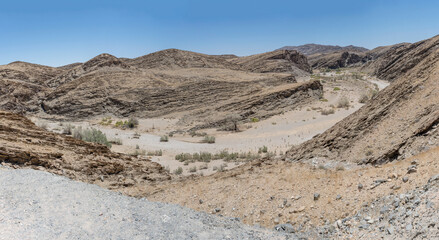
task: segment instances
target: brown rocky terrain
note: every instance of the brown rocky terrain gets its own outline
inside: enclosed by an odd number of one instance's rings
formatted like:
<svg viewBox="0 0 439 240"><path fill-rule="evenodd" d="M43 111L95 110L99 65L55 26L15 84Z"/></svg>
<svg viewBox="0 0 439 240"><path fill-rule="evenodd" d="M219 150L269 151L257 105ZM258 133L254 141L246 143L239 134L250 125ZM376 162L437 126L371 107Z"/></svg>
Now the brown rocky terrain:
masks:
<svg viewBox="0 0 439 240"><path fill-rule="evenodd" d="M293 50L279 50L277 51L269 52L260 54L237 58L230 59L230 61L236 63L246 69L253 72L258 72L262 73L269 72L291 72L297 75L305 75L312 72L311 68L309 65L306 57L298 52Z"/></svg>
<svg viewBox="0 0 439 240"><path fill-rule="evenodd" d="M312 44L304 44L306 45L294 46L286 46L276 50L294 50L299 52L307 56L313 55L316 54L326 54L336 52L364 52L368 51L368 49L361 47L351 45L343 47L339 46L328 45Z"/></svg>
<svg viewBox="0 0 439 240"><path fill-rule="evenodd" d="M387 64L379 69L379 76L390 80L397 77L393 84L382 91L371 101L356 112L343 120L330 129L307 142L290 150L287 154L286 159L297 160L319 158L360 163L380 163L408 157L416 154L439 144L437 140L439 134L437 127L439 120L439 108L438 104L439 90L437 82L439 71L439 36L410 45L393 50L394 55L386 55L386 59L393 59L388 61L376 60Z"/></svg>
<svg viewBox="0 0 439 240"><path fill-rule="evenodd" d="M86 142L67 136L46 131L39 127L23 116L7 112L0 111L0 162L4 165L10 166L16 168L30 168L46 171L60 175L66 176L72 179L95 184L111 189L119 189L136 184L147 184L170 179L170 175L158 164L151 161L145 158L139 158L112 152L105 146L99 144Z"/></svg>
<svg viewBox="0 0 439 240"><path fill-rule="evenodd" d="M363 64L367 59L365 53L359 52L349 52L337 52L322 54L315 54L308 56L310 64L314 69L319 69L323 68L336 69L340 68L357 66Z"/></svg>
<svg viewBox="0 0 439 240"><path fill-rule="evenodd" d="M174 49L168 49L133 59L118 58L109 54L102 54L82 64L78 63L57 68L21 63L14 63L3 66L6 70L21 69L20 75L10 73L0 79L7 82L0 92L0 97L2 109L11 111L39 113L43 117L52 118L83 119L106 114L122 117L134 115L140 117L154 117L178 114L185 122L197 122L198 127L218 126L225 123L226 115L237 114L243 119L250 117L265 118L298 107L301 103L317 100L323 90L319 82L296 83L296 76L310 75L311 70L305 56L295 51L279 51L244 57L225 55L208 55ZM215 118L211 118L213 110L217 113Z"/></svg>

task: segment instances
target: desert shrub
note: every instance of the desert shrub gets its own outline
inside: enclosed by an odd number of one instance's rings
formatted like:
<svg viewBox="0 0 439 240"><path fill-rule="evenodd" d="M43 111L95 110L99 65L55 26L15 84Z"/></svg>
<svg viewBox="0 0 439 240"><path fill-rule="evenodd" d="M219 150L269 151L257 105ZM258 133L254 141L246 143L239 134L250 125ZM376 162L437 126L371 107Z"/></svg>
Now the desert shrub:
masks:
<svg viewBox="0 0 439 240"><path fill-rule="evenodd" d="M128 128L133 128L137 127L139 123L138 119L132 117L130 118L129 119L126 124Z"/></svg>
<svg viewBox="0 0 439 240"><path fill-rule="evenodd" d="M328 115L336 113L335 112L335 110L331 108L332 109L325 109L321 110L321 114L324 115Z"/></svg>
<svg viewBox="0 0 439 240"><path fill-rule="evenodd" d="M259 118L253 117L252 119L251 117L251 122L254 122L255 123L260 121Z"/></svg>
<svg viewBox="0 0 439 240"><path fill-rule="evenodd" d="M111 147L111 144L107 139L106 135L99 130L93 128L89 129L82 129L82 127L78 127L80 128L75 129L73 133L73 137L82 140L89 142L93 142L97 143Z"/></svg>
<svg viewBox="0 0 439 240"><path fill-rule="evenodd" d="M336 87L332 90L337 91L342 90L338 87Z"/></svg>
<svg viewBox="0 0 439 240"><path fill-rule="evenodd" d="M320 101L323 102L328 102L328 100L324 98L321 98Z"/></svg>
<svg viewBox="0 0 439 240"><path fill-rule="evenodd" d="M183 172L183 171L182 167L177 167L179 168L175 169L173 173L177 175L181 175Z"/></svg>
<svg viewBox="0 0 439 240"><path fill-rule="evenodd" d="M216 140L214 136L205 136L202 142L204 143L208 143L210 144L215 143L215 139Z"/></svg>
<svg viewBox="0 0 439 240"><path fill-rule="evenodd" d="M133 156L146 155L146 151L144 150L142 150L136 149L133 153L129 154Z"/></svg>
<svg viewBox="0 0 439 240"><path fill-rule="evenodd" d="M112 120L111 117L104 117L99 124L105 126L111 125L112 124Z"/></svg>
<svg viewBox="0 0 439 240"><path fill-rule="evenodd" d="M189 153L180 153L182 154L178 154L175 156L175 160L179 160L177 161L183 162L188 160L192 160L192 155Z"/></svg>
<svg viewBox="0 0 439 240"><path fill-rule="evenodd" d="M167 135L164 135L160 137L160 142L168 142L169 140Z"/></svg>
<svg viewBox="0 0 439 240"><path fill-rule="evenodd" d="M343 97L338 101L337 106L339 108L348 108L350 104L349 105L349 101L348 98L344 97Z"/></svg>
<svg viewBox="0 0 439 240"><path fill-rule="evenodd" d="M131 128L132 129L137 127L139 123L137 119L132 117L127 120L123 121L118 121L115 123L115 127L124 129L129 128ZM108 123L107 125L109 125ZM111 122L110 123L111 125Z"/></svg>
<svg viewBox="0 0 439 240"><path fill-rule="evenodd" d="M267 153L268 151L268 150L267 146L264 146L258 149L258 153Z"/></svg>
<svg viewBox="0 0 439 240"><path fill-rule="evenodd" d="M147 156L161 156L163 155L163 151L161 150L158 150L154 151L149 151L147 152Z"/></svg>
<svg viewBox="0 0 439 240"><path fill-rule="evenodd" d="M365 103L369 100L369 96L366 94L362 94L359 99L359 103Z"/></svg>
<svg viewBox="0 0 439 240"><path fill-rule="evenodd" d="M190 171L192 173L197 171L197 169L194 165L194 167L192 167L189 169L189 173Z"/></svg>

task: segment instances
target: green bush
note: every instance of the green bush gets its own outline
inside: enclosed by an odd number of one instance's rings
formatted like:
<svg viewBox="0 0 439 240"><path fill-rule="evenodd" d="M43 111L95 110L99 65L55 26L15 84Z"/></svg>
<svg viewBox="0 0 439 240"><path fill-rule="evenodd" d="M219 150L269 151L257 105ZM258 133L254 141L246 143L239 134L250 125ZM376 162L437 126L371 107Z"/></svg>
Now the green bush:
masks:
<svg viewBox="0 0 439 240"><path fill-rule="evenodd" d="M264 146L258 149L258 153L267 153L268 151L268 150L267 146Z"/></svg>
<svg viewBox="0 0 439 240"><path fill-rule="evenodd" d="M160 137L160 142L168 142L169 140L167 135L164 135Z"/></svg>
<svg viewBox="0 0 439 240"><path fill-rule="evenodd" d="M82 127L78 127L73 133L73 137L84 141L91 142L99 143L100 144L108 146L106 147L111 147L111 144L107 139L106 135L99 130L93 128L89 129L82 129Z"/></svg>
<svg viewBox="0 0 439 240"><path fill-rule="evenodd" d="M118 121L115 123L115 127L124 129L128 128L132 129L137 127L139 123L137 119L132 117L127 120L123 121ZM105 124L104 120L103 121ZM110 122L111 124L111 121Z"/></svg>
<svg viewBox="0 0 439 240"><path fill-rule="evenodd" d="M259 118L253 117L255 118L251 118L251 122L254 122L255 123L260 121Z"/></svg>
<svg viewBox="0 0 439 240"><path fill-rule="evenodd" d="M336 87L332 90L337 91L342 90L338 87Z"/></svg>

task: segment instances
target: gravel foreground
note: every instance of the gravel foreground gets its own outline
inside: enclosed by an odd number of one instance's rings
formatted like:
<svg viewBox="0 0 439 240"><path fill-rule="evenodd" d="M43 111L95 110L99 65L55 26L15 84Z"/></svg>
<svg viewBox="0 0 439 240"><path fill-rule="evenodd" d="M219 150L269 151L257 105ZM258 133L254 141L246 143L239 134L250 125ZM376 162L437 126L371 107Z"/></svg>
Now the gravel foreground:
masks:
<svg viewBox="0 0 439 240"><path fill-rule="evenodd" d="M147 200L129 197L89 184L73 181L66 178L45 172L27 169L18 170L0 167L0 239L128 239L289 239L293 237L281 233L261 228L257 228L245 225L236 220L209 215L176 205L153 202Z"/></svg>

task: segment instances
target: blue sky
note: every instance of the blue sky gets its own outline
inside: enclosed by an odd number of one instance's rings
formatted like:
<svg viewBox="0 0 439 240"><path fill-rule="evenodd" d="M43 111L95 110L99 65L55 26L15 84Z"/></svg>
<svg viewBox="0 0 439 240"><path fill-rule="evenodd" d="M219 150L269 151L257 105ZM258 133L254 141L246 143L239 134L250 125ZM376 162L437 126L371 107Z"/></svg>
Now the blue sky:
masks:
<svg viewBox="0 0 439 240"><path fill-rule="evenodd" d="M135 57L167 48L175 48L211 54L227 54L248 55L272 50L287 45L299 45L309 43L340 45L356 45L370 48L402 42L413 42L439 35L439 1L373 0L355 1L351 0L289 1L274 0L266 1L249 1L229 0L211 1L185 0L137 1L131 0L119 1L67 0L47 1L31 1L16 0L0 2L0 65L19 60L53 66L85 61L101 53L109 53L119 57Z"/></svg>

